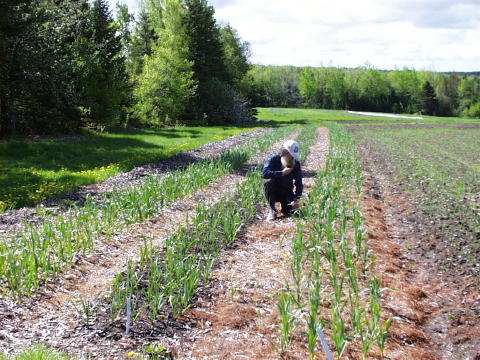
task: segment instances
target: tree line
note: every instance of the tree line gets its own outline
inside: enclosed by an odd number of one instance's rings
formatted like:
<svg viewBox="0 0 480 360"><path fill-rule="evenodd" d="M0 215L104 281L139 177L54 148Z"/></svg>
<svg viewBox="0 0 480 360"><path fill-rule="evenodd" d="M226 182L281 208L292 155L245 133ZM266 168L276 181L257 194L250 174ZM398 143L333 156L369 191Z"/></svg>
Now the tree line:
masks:
<svg viewBox="0 0 480 360"><path fill-rule="evenodd" d="M125 5L117 4L115 18L106 0L0 0L0 137L22 134L47 134L75 132L83 126L100 130L118 127L155 127L178 124L240 124L251 120L255 106L284 107L305 107L433 114L441 116L457 116L480 117L480 76L455 73L449 74L406 69L386 72L369 66L353 69L325 67L264 66L249 64L250 47L230 25L217 23L214 17L214 8L204 0L146 0L135 17Z"/></svg>
<svg viewBox="0 0 480 360"><path fill-rule="evenodd" d="M251 105L247 97L246 75L250 67L248 59L250 54L249 45L240 38L236 30L227 24L218 24L214 18L214 9L204 0L145 0L137 17L130 13L126 5L118 4L115 18L106 0L0 0L0 137L21 134L46 134L74 132L85 126L101 130L123 126L150 127L177 124L199 124L242 123L252 119Z"/></svg>
<svg viewBox="0 0 480 360"><path fill-rule="evenodd" d="M405 113L418 113L441 116L459 116L480 118L480 76L472 74L428 72L405 68L401 70L389 71L382 71L369 66L352 69L329 67L268 66L254 65L248 74L251 83L249 96L253 99L255 105L265 107L308 107L330 109L340 109Z"/></svg>

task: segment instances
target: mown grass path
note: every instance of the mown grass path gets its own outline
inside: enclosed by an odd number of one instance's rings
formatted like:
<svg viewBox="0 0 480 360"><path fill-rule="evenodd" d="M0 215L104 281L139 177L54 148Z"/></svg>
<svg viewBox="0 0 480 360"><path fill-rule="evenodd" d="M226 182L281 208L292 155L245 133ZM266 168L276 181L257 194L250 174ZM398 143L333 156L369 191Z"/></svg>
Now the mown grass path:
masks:
<svg viewBox="0 0 480 360"><path fill-rule="evenodd" d="M0 323L6 342L0 341L0 351L10 351L27 347L42 341L70 352L84 354L88 351L90 339L81 334L75 333L75 328L82 322L81 300L93 302L108 291L116 275L124 271L129 260L138 261L141 248L148 237L154 239L153 246L160 247L166 237L191 218L197 205L206 201L214 203L223 195L233 190L237 184L245 180L245 175L251 168L262 164L267 155L278 150L285 139L281 139L266 152L258 154L238 170L215 181L208 186L169 207L162 209L161 213L147 222L133 225L121 234L115 236L107 242L99 242L92 254L80 260L75 268L67 271L38 298L23 305L6 301L0 303L0 310L8 316L1 316ZM107 343L100 347L104 351L112 350L111 344ZM295 131L286 138L295 138L299 131ZM14 337L8 334L13 334L16 328ZM93 331L92 336L98 335Z"/></svg>

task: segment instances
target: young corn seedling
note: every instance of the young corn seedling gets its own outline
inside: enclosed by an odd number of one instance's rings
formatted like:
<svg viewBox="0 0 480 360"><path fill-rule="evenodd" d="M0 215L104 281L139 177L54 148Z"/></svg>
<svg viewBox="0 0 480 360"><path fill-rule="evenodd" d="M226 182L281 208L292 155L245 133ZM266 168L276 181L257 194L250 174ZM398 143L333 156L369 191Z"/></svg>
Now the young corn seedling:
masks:
<svg viewBox="0 0 480 360"><path fill-rule="evenodd" d="M292 313L292 305L293 301L292 296L284 291L282 291L280 295L278 306L281 318L281 323L280 327L281 333L281 351L284 352L286 351L290 344L292 339L292 334L294 330L295 324L295 318Z"/></svg>
<svg viewBox="0 0 480 360"><path fill-rule="evenodd" d="M348 343L347 338L346 330L346 326L341 313L341 308L337 305L338 306L333 306L332 311L332 336L337 352L337 357L340 358L345 350Z"/></svg>
<svg viewBox="0 0 480 360"><path fill-rule="evenodd" d="M383 359L384 356L384 352L388 336L388 332L391 326L392 322L392 318L388 318L381 327L379 333L377 337L377 343L381 351L381 355Z"/></svg>
<svg viewBox="0 0 480 360"><path fill-rule="evenodd" d="M304 252L303 235L303 226L298 223L296 235L293 238L293 263L291 267L292 274L294 282L295 290L295 301L298 307L300 306L302 293L302 283L304 278L303 271L303 262L304 258L303 254Z"/></svg>
<svg viewBox="0 0 480 360"><path fill-rule="evenodd" d="M319 301L319 297L316 293L316 289L312 289L310 296L310 300L309 303L310 307L307 321L308 331L308 346L311 360L315 358L315 350L317 341L318 313Z"/></svg>

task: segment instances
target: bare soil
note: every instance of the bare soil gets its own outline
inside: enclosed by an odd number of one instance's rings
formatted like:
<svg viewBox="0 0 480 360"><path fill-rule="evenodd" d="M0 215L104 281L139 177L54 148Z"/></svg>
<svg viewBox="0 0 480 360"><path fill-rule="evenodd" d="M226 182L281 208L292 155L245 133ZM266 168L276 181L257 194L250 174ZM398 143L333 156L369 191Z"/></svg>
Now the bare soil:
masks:
<svg viewBox="0 0 480 360"><path fill-rule="evenodd" d="M368 230L369 248L373 250L377 260L377 273L383 279L382 284L385 288L383 307L385 318L392 317L394 321L390 331L386 354L388 359L462 359L475 360L480 359L480 293L477 279L448 272L441 272L431 258L424 256L415 249L418 244L436 242L439 238L432 226L427 234L417 223L418 210L408 195L402 192L398 183L394 179L365 171L366 183L364 201L364 214Z"/></svg>

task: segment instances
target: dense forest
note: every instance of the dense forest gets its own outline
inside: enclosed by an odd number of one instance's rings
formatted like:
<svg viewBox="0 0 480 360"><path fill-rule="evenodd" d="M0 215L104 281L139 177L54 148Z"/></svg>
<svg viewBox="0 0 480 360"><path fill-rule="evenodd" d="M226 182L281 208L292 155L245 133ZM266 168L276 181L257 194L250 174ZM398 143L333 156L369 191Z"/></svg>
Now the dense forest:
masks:
<svg viewBox="0 0 480 360"><path fill-rule="evenodd" d="M252 83L249 96L257 106L280 107L303 107L377 111L401 113L421 113L426 115L480 117L480 76L472 74L428 72L405 68L401 70L389 71L378 70L368 66L352 69L325 67L264 66L254 65L248 74Z"/></svg>
<svg viewBox="0 0 480 360"><path fill-rule="evenodd" d="M245 95L243 82L249 67L249 44L241 40L236 30L227 24L219 24L215 21L213 8L204 0L146 0L136 19L124 4L117 5L115 18L106 0L0 0L0 133L2 137L18 134L40 134L73 132L83 126L101 130L124 126L153 127L182 123L196 124L241 123L251 119L251 106Z"/></svg>
<svg viewBox="0 0 480 360"><path fill-rule="evenodd" d="M76 132L81 126L101 130L122 127L156 127L179 124L242 124L251 119L256 106L306 107L432 114L443 116L480 117L480 77L473 74L446 74L408 69L386 72L367 66L355 69L327 67L262 66L249 64L250 45L241 39L237 31L227 24L220 24L215 20L213 7L205 0L146 0L136 17L121 3L111 10L106 0L0 0L0 137L27 134L48 134Z"/></svg>

